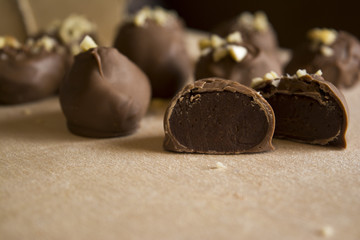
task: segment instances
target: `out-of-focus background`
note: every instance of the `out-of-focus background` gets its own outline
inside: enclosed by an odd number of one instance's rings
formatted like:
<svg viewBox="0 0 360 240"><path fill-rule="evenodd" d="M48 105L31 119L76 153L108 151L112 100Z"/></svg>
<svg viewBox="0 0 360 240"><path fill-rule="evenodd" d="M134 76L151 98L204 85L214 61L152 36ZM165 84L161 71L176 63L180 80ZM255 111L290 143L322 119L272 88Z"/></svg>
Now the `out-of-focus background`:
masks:
<svg viewBox="0 0 360 240"><path fill-rule="evenodd" d="M39 30L43 29L55 20L61 20L74 13L83 15L88 18L96 24L99 35L99 39L102 44L108 45L112 43L117 26L125 14L126 4L126 0L46 0L0 0L0 35L13 35L23 41L26 37L25 27L22 20L22 15L19 8L19 4L29 4Z"/></svg>
<svg viewBox="0 0 360 240"><path fill-rule="evenodd" d="M100 38L104 44L111 44L116 27L127 12L133 12L145 5L160 5L166 8L176 10L183 19L188 27L205 31L209 31L217 24L232 18L244 11L253 11L262 10L266 12L278 35L281 47L293 48L302 42L308 29L315 27L329 27L348 31L360 38L360 27L357 26L360 21L359 9L349 0L338 1L312 0L294 0L290 1L280 0L274 0L270 1L266 0L243 1L233 0L209 0L205 1L183 0L79 0L75 1L71 0L24 0L29 2L33 10L36 20L40 28L46 26L51 20L58 19L62 19L74 12L84 14L99 25ZM0 34L11 34L23 39L25 38L25 30L20 17L18 8L16 3L23 0L0 0Z"/></svg>
<svg viewBox="0 0 360 240"><path fill-rule="evenodd" d="M171 9L175 9L185 21L188 27L209 31L217 24L232 18L244 11L252 11L263 10L267 14L270 21L273 24L278 36L281 46L289 48L295 47L303 41L306 33L310 28L317 27L329 27L350 32L360 38L360 26L359 28L360 19L359 8L355 6L356 2L348 0L337 1L331 0L293 0L289 1L283 0L256 0L250 1L228 0L209 0L205 1L183 0L131 0L132 10L142 4L159 4Z"/></svg>

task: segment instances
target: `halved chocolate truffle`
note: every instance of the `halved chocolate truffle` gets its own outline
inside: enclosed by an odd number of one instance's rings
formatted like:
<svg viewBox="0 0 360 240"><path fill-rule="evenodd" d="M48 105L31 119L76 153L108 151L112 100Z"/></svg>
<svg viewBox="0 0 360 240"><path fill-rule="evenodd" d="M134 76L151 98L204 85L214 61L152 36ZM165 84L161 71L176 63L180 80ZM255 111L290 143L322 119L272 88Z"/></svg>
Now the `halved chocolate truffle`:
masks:
<svg viewBox="0 0 360 240"><path fill-rule="evenodd" d="M67 68L66 55L64 49L53 39L46 36L35 41L30 40L27 45L22 45L14 37L0 37L0 103L5 104L19 104L44 98L53 94L58 90L60 83L64 76Z"/></svg>
<svg viewBox="0 0 360 240"><path fill-rule="evenodd" d="M216 35L212 35L209 39L204 39L200 41L200 47L202 50L202 55L197 61L195 69L195 79L200 79L210 77L216 77L233 80L249 87L251 83L251 79L256 77L261 76L270 71L274 71L280 74L282 73L281 67L278 61L263 51L252 45L243 42L240 32L234 32L224 39Z"/></svg>
<svg viewBox="0 0 360 240"><path fill-rule="evenodd" d="M273 150L272 140L275 124L274 114L270 106L262 96L252 89L233 81L216 78L210 78L197 81L193 84L188 85L179 92L172 100L165 114L164 121L165 138L164 143L164 148L170 151L192 153L221 154L232 154L261 152Z"/></svg>
<svg viewBox="0 0 360 240"><path fill-rule="evenodd" d="M332 84L321 77L321 70L314 74L309 74L304 70L298 70L296 75L292 76L286 76L263 79L254 79L254 89L260 92L272 107L275 113L276 120L275 137L288 139L313 144L330 145L342 148L346 147L345 135L347 127L347 107L345 99L339 90Z"/></svg>
<svg viewBox="0 0 360 240"><path fill-rule="evenodd" d="M314 72L319 69L323 70L324 78L329 81L337 87L345 87L345 88L353 86L360 79L360 43L355 37L348 33L343 31L337 31L330 29L323 29L315 28L308 32L308 41L293 52L293 58L286 68L286 72L294 72L298 69L305 69L309 72Z"/></svg>
<svg viewBox="0 0 360 240"><path fill-rule="evenodd" d="M111 137L127 135L133 133L138 127L140 121L147 111L151 96L151 90L148 78L145 75L138 67L121 54L115 48L101 47L97 47L95 43L90 38L86 37L82 44L83 52L75 56L74 63L62 84L60 91L60 100L61 106L67 120L67 125L70 131L78 135L89 137Z"/></svg>
<svg viewBox="0 0 360 240"><path fill-rule="evenodd" d="M269 52L275 52L278 48L278 43L276 34L272 26L269 22L265 13L261 11L259 11L252 14L249 12L245 12L236 17L236 18L229 21L221 24L214 29L213 32L218 35L224 37L233 32L238 31L242 34L244 42L249 43L254 45L258 48L264 51Z"/></svg>
<svg viewBox="0 0 360 240"><path fill-rule="evenodd" d="M152 97L167 98L172 97L185 85L189 78L192 70L190 59L187 53L184 41L184 32L182 24L175 14L164 10L160 8L156 8L152 10L148 8L143 8L134 16L120 26L114 45L117 49L141 68L150 79L152 88Z"/></svg>

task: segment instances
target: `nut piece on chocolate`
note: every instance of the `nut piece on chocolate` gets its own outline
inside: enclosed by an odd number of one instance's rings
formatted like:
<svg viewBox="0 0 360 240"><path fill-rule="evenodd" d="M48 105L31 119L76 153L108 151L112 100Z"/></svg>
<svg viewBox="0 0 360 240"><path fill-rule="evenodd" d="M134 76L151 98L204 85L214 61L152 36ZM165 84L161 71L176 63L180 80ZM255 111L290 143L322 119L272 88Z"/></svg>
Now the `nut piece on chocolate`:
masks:
<svg viewBox="0 0 360 240"><path fill-rule="evenodd" d="M149 81L143 72L134 64L121 54L115 48L101 47L97 47L93 40L86 36L80 46L83 52L75 56L74 62L67 76L63 82L60 91L60 101L63 112L67 120L67 125L70 131L75 134L88 137L112 137L128 135L134 132L138 127L140 121L146 112L150 101L151 93Z"/></svg>
<svg viewBox="0 0 360 240"><path fill-rule="evenodd" d="M152 90L152 96L155 98L171 98L186 84L192 72L191 62L186 49L184 39L184 31L182 23L178 18L175 13L167 11L159 7L152 9L145 7L120 26L114 43L114 47L140 67L150 79Z"/></svg>
<svg viewBox="0 0 360 240"><path fill-rule="evenodd" d="M55 39L46 36L37 40L29 39L26 45L19 43L15 38L7 36L0 36L0 104L18 104L38 100L49 96L53 94L58 90L60 83L64 76L67 66L67 61L64 49L57 43Z"/></svg>
<svg viewBox="0 0 360 240"><path fill-rule="evenodd" d="M345 135L347 127L347 104L342 94L334 85L327 81L322 77L322 71L318 71L314 74L309 74L304 70L298 70L295 75L270 78L259 79L255 79L253 86L271 105L275 113L276 120L275 137L313 144L328 145L344 148L346 147Z"/></svg>
<svg viewBox="0 0 360 240"><path fill-rule="evenodd" d="M272 138L275 126L274 114L270 106L262 96L252 89L233 81L216 78L200 79L193 84L188 85L179 92L172 100L165 114L164 121L165 138L164 143L164 148L169 151L191 153L222 154L232 154L261 152L273 150L272 142Z"/></svg>
<svg viewBox="0 0 360 240"><path fill-rule="evenodd" d="M251 79L261 76L270 71L274 71L280 74L282 73L280 64L276 59L258 48L250 44L244 43L240 32L233 32L225 38L222 38L216 35L212 35L207 39L200 39L199 46L202 51L202 55L197 61L195 69L195 79L199 79L211 77L216 77L233 80L250 87Z"/></svg>
<svg viewBox="0 0 360 240"><path fill-rule="evenodd" d="M337 87L347 88L352 86L360 79L360 43L355 37L348 33L343 31L336 31L332 29L325 29L316 28L309 31L308 36L308 41L293 52L293 58L286 68L286 72L295 72L298 68L305 69L309 72L314 72L318 69L321 69L325 80L329 81Z"/></svg>
<svg viewBox="0 0 360 240"><path fill-rule="evenodd" d="M249 12L245 12L241 14L237 17L227 22L223 23L216 27L213 31L214 33L224 37L230 33L237 31L241 32L244 42L249 43L254 45L258 48L264 51L269 52L275 52L278 48L278 43L275 31L269 22L265 13L261 11L258 11L253 14Z"/></svg>
<svg viewBox="0 0 360 240"><path fill-rule="evenodd" d="M62 20L55 20L54 22L50 23L48 27L43 31L38 34L35 38L38 38L44 35L48 35L54 37L61 44L66 47L68 51L71 55L75 55L81 52L81 48L80 50L79 45L86 35L92 36L91 37L96 40L97 39L97 35L96 31L97 29L96 25L86 18L84 15L73 14Z"/></svg>

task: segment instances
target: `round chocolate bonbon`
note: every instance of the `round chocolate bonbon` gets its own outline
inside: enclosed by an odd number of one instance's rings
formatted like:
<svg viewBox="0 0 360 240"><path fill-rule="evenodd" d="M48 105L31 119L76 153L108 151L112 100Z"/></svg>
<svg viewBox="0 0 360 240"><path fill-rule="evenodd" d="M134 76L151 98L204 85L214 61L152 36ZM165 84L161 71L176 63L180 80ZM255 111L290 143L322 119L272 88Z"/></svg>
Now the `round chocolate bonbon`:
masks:
<svg viewBox="0 0 360 240"><path fill-rule="evenodd" d="M139 126L140 121L147 111L151 96L151 90L148 78L145 75L138 67L114 48L104 47L97 47L91 39L85 38L82 44L83 52L75 56L74 62L60 89L60 98L61 106L67 120L67 125L70 131L78 135L89 137L112 137L128 135L134 132Z"/></svg>

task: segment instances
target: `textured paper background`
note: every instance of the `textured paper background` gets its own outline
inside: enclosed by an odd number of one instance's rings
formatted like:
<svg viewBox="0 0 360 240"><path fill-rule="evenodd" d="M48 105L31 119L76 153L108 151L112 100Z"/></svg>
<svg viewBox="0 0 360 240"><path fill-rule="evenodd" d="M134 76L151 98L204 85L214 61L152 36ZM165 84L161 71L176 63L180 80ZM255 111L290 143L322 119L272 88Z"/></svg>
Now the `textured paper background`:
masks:
<svg viewBox="0 0 360 240"><path fill-rule="evenodd" d="M128 137L109 139L91 139L75 136L68 131L56 97L33 103L16 106L0 106L0 239L189 239L324 239L321 231L328 227L333 229L333 234L329 234L329 239L360 239L360 152L359 123L360 84L344 93L350 108L350 122L347 135L348 147L343 150L303 144L274 139L275 151L261 154L250 154L231 156L194 155L165 152L162 148L163 133L162 120L166 102L154 102L137 133ZM216 169L216 162L224 163L227 169Z"/></svg>

